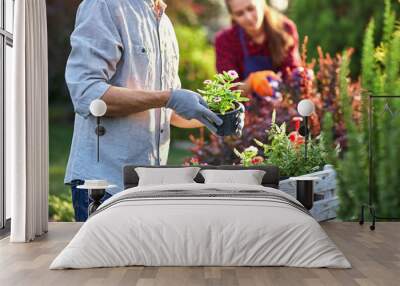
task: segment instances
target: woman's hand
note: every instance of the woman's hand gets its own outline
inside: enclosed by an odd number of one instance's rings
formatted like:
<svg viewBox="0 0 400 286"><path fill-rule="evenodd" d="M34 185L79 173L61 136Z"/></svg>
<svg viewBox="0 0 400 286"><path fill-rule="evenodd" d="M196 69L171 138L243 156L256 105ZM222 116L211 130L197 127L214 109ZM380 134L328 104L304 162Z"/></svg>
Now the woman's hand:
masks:
<svg viewBox="0 0 400 286"><path fill-rule="evenodd" d="M272 96L273 94L273 88L271 85L269 80L275 80L279 81L280 79L278 75L274 72L269 70L264 70L266 71L260 71L251 73L248 78L247 77L246 83L251 92L255 92L256 93L260 96Z"/></svg>

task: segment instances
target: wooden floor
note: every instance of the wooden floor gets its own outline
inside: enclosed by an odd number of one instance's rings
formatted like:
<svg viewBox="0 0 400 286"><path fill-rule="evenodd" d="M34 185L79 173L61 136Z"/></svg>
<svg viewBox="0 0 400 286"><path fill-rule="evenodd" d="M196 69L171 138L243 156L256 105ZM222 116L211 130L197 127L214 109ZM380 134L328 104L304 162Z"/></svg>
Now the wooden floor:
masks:
<svg viewBox="0 0 400 286"><path fill-rule="evenodd" d="M400 223L378 223L377 228L373 233L369 230L368 225L360 226L356 223L326 222L321 224L352 264L353 268L348 270L330 269L311 269L280 267L133 267L78 270L48 270L49 264L62 249L82 225L78 223L50 223L49 233L35 242L27 244L10 244L8 237L0 241L0 286L35 285L69 286L98 285L135 285L139 286L162 285L172 286L187 285L225 285L229 286L240 285L252 286L271 285L364 285L400 285Z"/></svg>

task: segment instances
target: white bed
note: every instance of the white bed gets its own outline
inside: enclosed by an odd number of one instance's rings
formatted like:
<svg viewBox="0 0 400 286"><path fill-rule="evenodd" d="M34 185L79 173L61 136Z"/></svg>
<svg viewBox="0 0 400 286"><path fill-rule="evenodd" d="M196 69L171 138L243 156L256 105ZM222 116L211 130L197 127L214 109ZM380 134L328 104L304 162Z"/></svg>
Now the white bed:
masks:
<svg viewBox="0 0 400 286"><path fill-rule="evenodd" d="M190 183L168 185L140 186L128 189L114 196L101 205L94 215L85 223L73 239L51 264L50 269L108 267L135 265L156 266L277 266L351 268L348 261L320 226L294 198L276 189L262 186L233 184L208 184Z"/></svg>

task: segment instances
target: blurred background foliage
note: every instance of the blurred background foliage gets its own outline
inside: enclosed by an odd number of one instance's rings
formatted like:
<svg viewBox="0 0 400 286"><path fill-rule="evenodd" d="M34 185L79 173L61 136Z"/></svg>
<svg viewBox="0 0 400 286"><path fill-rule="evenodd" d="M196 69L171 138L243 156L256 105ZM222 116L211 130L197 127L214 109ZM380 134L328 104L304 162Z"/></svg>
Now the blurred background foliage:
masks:
<svg viewBox="0 0 400 286"><path fill-rule="evenodd" d="M52 220L69 221L73 220L73 212L69 188L63 185L63 178L68 157L73 128L73 109L64 78L65 64L70 51L69 36L73 30L76 12L81 0L47 0L49 72L50 138L50 216ZM334 55L350 47L354 48L354 53L351 60L349 69L354 80L358 79L361 74L361 55L364 32L371 18L375 18L375 29L371 41L376 44L382 37L382 24L384 5L382 0L331 0L327 1L315 0L288 0L288 8L285 13L296 22L301 40L307 35L309 37L308 46L309 58L319 58L317 47L321 46L323 51ZM173 22L180 47L180 77L184 88L195 90L199 88L204 79L210 78L215 72L215 58L213 46L213 39L216 31L230 23L229 16L224 6L224 0L163 0L168 4L167 13ZM172 128L171 147L169 164L181 164L184 158L191 153L187 150L189 145L188 134L200 135L200 130L187 130ZM269 0L283 7L285 0ZM343 217L350 217L355 214L343 213ZM399 5L394 5L394 10L399 12Z"/></svg>
<svg viewBox="0 0 400 286"><path fill-rule="evenodd" d="M175 30L178 40L180 52L180 63L179 74L182 87L187 89L196 90L202 87L203 79L211 78L216 71L215 64L215 55L214 50L207 38L207 32L205 28L201 26L176 25ZM172 126L171 129L171 140L187 140L188 137L194 130L176 128Z"/></svg>
<svg viewBox="0 0 400 286"><path fill-rule="evenodd" d="M317 57L317 47L321 46L324 51L333 54L342 51L347 48L354 48L354 52L350 66L353 78L357 78L360 73L362 45L364 33L368 23L372 17L376 19L378 27L375 36L376 41L382 36L382 21L384 5L382 0L331 0L327 1L315 0L292 0L289 6L288 15L297 24L300 38L301 40L305 36L309 36L309 57ZM395 9L399 12L399 7L396 5Z"/></svg>
<svg viewBox="0 0 400 286"><path fill-rule="evenodd" d="M398 8L399 4L392 6L391 0L384 0L385 6L385 11L380 21L376 18L371 19L363 38L363 45L361 61L361 81L364 92L361 124L357 124L353 121L347 98L348 82L345 77L349 73L348 62L341 71L340 82L342 97L342 112L344 116L348 135L348 149L338 163L340 205L339 216L344 219L357 219L362 205L368 202L369 177L371 184L371 195L374 205L377 209L377 216L383 218L400 218L400 147L398 143L400 139L400 99L391 96L400 96L400 18L396 16L394 7ZM371 149L373 169L368 172L369 146ZM368 108L368 93L377 97L371 102L372 112ZM369 129L369 115L372 120L371 133ZM371 147L367 143L371 138ZM379 41L375 40L378 33Z"/></svg>

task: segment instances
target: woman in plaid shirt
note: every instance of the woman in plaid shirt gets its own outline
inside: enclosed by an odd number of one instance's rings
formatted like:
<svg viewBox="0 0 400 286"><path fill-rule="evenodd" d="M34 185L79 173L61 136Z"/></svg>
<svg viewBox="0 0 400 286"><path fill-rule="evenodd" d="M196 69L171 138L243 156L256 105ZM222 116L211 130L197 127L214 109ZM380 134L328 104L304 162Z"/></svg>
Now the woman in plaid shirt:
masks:
<svg viewBox="0 0 400 286"><path fill-rule="evenodd" d="M296 25L288 18L269 7L264 0L225 0L229 12L232 18L232 26L219 32L216 37L215 43L216 53L216 64L218 72L232 70L236 70L239 74L239 81L244 82L243 90L247 93L255 93L260 96L270 96L271 88L269 85L268 77L276 77L276 73L280 72L284 76L287 70L295 68L300 65L300 57L298 47L298 35Z"/></svg>

